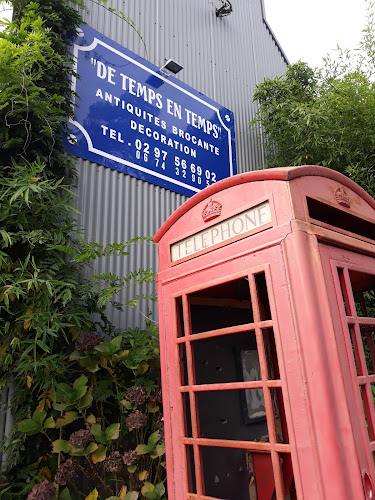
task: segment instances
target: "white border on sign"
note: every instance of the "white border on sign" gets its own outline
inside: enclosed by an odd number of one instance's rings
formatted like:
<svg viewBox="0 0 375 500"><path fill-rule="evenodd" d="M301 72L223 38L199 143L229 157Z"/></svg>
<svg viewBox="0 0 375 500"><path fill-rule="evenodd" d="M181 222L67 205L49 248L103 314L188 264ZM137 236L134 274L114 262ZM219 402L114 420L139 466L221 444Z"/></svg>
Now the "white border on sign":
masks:
<svg viewBox="0 0 375 500"><path fill-rule="evenodd" d="M74 43L73 54L75 58L74 67L74 72L78 73L77 69L78 63L78 51L89 51L93 49L99 44L131 62L153 75L161 79L166 83L176 88L197 101L215 111L221 124L228 133L230 176L233 176L232 147L231 131L224 123L218 109L213 105L204 101L190 92L171 81L137 61L95 37L91 45L83 47ZM81 131L86 139L88 147L88 151L94 153L148 174L159 178L168 182L173 183L194 192L198 192L202 190L179 181L155 171L146 168L119 157L109 154L94 147L90 136L83 126L71 118L68 120ZM74 93L76 92L76 84L77 78L73 75L71 88ZM73 107L75 103L75 95L73 98Z"/></svg>

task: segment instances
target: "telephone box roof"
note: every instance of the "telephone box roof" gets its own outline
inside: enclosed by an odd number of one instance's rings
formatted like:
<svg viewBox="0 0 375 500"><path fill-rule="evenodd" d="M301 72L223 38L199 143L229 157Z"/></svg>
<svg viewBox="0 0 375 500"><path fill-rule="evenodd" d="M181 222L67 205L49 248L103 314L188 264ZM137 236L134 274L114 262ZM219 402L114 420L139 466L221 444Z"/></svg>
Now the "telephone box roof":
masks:
<svg viewBox="0 0 375 500"><path fill-rule="evenodd" d="M176 221L193 207L203 200L219 192L236 185L253 182L270 180L289 181L299 177L312 176L318 176L332 179L340 183L350 189L364 199L371 207L375 209L375 200L363 189L357 184L344 175L326 167L311 165L303 166L275 168L248 172L230 177L216 183L204 189L189 199L176 210L165 222L156 233L153 239L157 243Z"/></svg>

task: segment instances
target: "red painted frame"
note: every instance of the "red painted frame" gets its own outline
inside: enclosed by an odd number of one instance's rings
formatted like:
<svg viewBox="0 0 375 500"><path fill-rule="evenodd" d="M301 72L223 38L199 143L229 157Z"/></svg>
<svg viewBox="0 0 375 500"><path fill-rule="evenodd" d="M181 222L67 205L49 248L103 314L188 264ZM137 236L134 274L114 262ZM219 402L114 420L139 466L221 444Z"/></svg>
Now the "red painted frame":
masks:
<svg viewBox="0 0 375 500"><path fill-rule="evenodd" d="M368 442L361 403L353 381L359 382L353 371L353 360L344 341L348 322L374 325L375 321L344 317L337 269L344 269L344 284L348 288L347 263L354 254L356 266L375 269L375 242L369 238L330 225L310 217L306 201L306 196L324 202L346 214L351 214L375 224L375 201L357 185L339 173L321 167L309 166L247 173L223 181L204 190L192 198L173 214L153 238L159 243L159 263L158 286L163 395L165 419L169 500L175 500L219 498L205 495L201 453L201 446L213 446L267 452L271 457L276 499L287 500L287 495L280 458L291 456L297 499L328 500L335 498L349 500L369 498L375 475L372 453L375 449L375 441ZM270 443L201 438L200 434L196 394L201 391L263 388ZM262 377L262 381L199 385L195 383L192 342L220 335L227 335L255 330ZM245 205L251 206L254 200L272 199L272 223L266 229L208 249L190 258L170 264L170 244L208 227L201 219L201 212L211 197L223 204L223 212L210 226L223 221ZM189 296L198 290L243 277L248 276L254 316L254 323L195 334L191 334ZM282 390L289 440L287 444L277 442L273 409L270 391L273 387ZM273 326L280 374L280 380L269 380L262 330ZM261 321L254 275L265 271L272 320ZM186 449L193 446L195 463L196 493L190 491ZM192 425L192 437L185 436L185 420L182 396L189 393ZM188 374L188 385L182 386L179 348L183 343L186 347ZM178 336L177 297L182 299L185 336ZM334 195L340 188L351 201L351 207L341 207ZM367 387L367 412L375 431L375 410L371 404ZM369 375L361 385L375 382L375 375ZM363 486L364 476L366 484L366 497ZM334 252L335 260L331 259L330 252Z"/></svg>
<svg viewBox="0 0 375 500"><path fill-rule="evenodd" d="M365 305L361 300L360 304L363 314L366 310L366 315L360 317L357 313L350 276L350 272L355 272L373 276L375 281L375 266L372 258L346 251L346 260L343 261L341 253L334 248L324 246L321 250L323 258L330 267L333 279L327 286L334 286L338 307L339 317L334 318L340 322L343 335L337 337L338 346L341 351L341 359L347 359L349 363L342 363L342 370L345 375L344 379L352 417L353 432L357 443L361 443L357 447L359 464L363 476L373 469L375 457L375 411L370 384L375 384L375 372L369 375L360 330L360 326L371 326L375 331L375 317L368 317ZM374 338L372 338L370 344L371 357L374 366L375 356ZM361 387L365 388L366 396L363 402L361 395Z"/></svg>

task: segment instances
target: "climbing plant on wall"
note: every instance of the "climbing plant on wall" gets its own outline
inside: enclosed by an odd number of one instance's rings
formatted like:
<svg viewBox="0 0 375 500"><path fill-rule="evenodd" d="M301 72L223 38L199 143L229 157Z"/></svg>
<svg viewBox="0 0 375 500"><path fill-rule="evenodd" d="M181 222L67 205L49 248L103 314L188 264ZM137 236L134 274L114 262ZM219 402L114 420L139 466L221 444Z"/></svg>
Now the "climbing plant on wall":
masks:
<svg viewBox="0 0 375 500"><path fill-rule="evenodd" d="M138 238L125 243L104 246L85 242L73 216L72 186L74 171L72 159L66 154L62 139L71 111L71 93L69 81L72 70L68 41L81 21L78 8L85 7L80 1L48 0L39 3L26 0L13 0L14 18L0 35L0 387L10 393L10 400L2 405L1 411L11 411L15 424L4 440L2 448L4 465L0 487L0 499L127 499L145 498L158 499L165 497L165 470L157 327L149 320L143 329L116 330L107 319L105 309L112 293L101 286L104 278L115 292L136 284L148 283L155 278L150 270L131 272L125 277L101 276L100 286L83 277L83 271L94 259L109 255L126 256L134 245L143 244L144 239Z"/></svg>

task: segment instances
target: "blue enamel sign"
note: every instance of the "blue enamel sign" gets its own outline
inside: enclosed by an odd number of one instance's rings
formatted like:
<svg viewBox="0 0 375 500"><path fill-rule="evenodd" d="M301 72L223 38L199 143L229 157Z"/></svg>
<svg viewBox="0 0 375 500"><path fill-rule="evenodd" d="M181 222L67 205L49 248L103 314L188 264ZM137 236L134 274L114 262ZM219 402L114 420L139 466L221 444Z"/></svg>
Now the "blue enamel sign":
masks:
<svg viewBox="0 0 375 500"><path fill-rule="evenodd" d="M72 48L76 61L76 72L80 78L73 78L72 87L78 96L75 101L75 117L70 123L70 136L66 147L75 155L188 196L192 195L209 185L236 173L233 113L171 76L166 76L155 66L85 25L81 28Z"/></svg>

